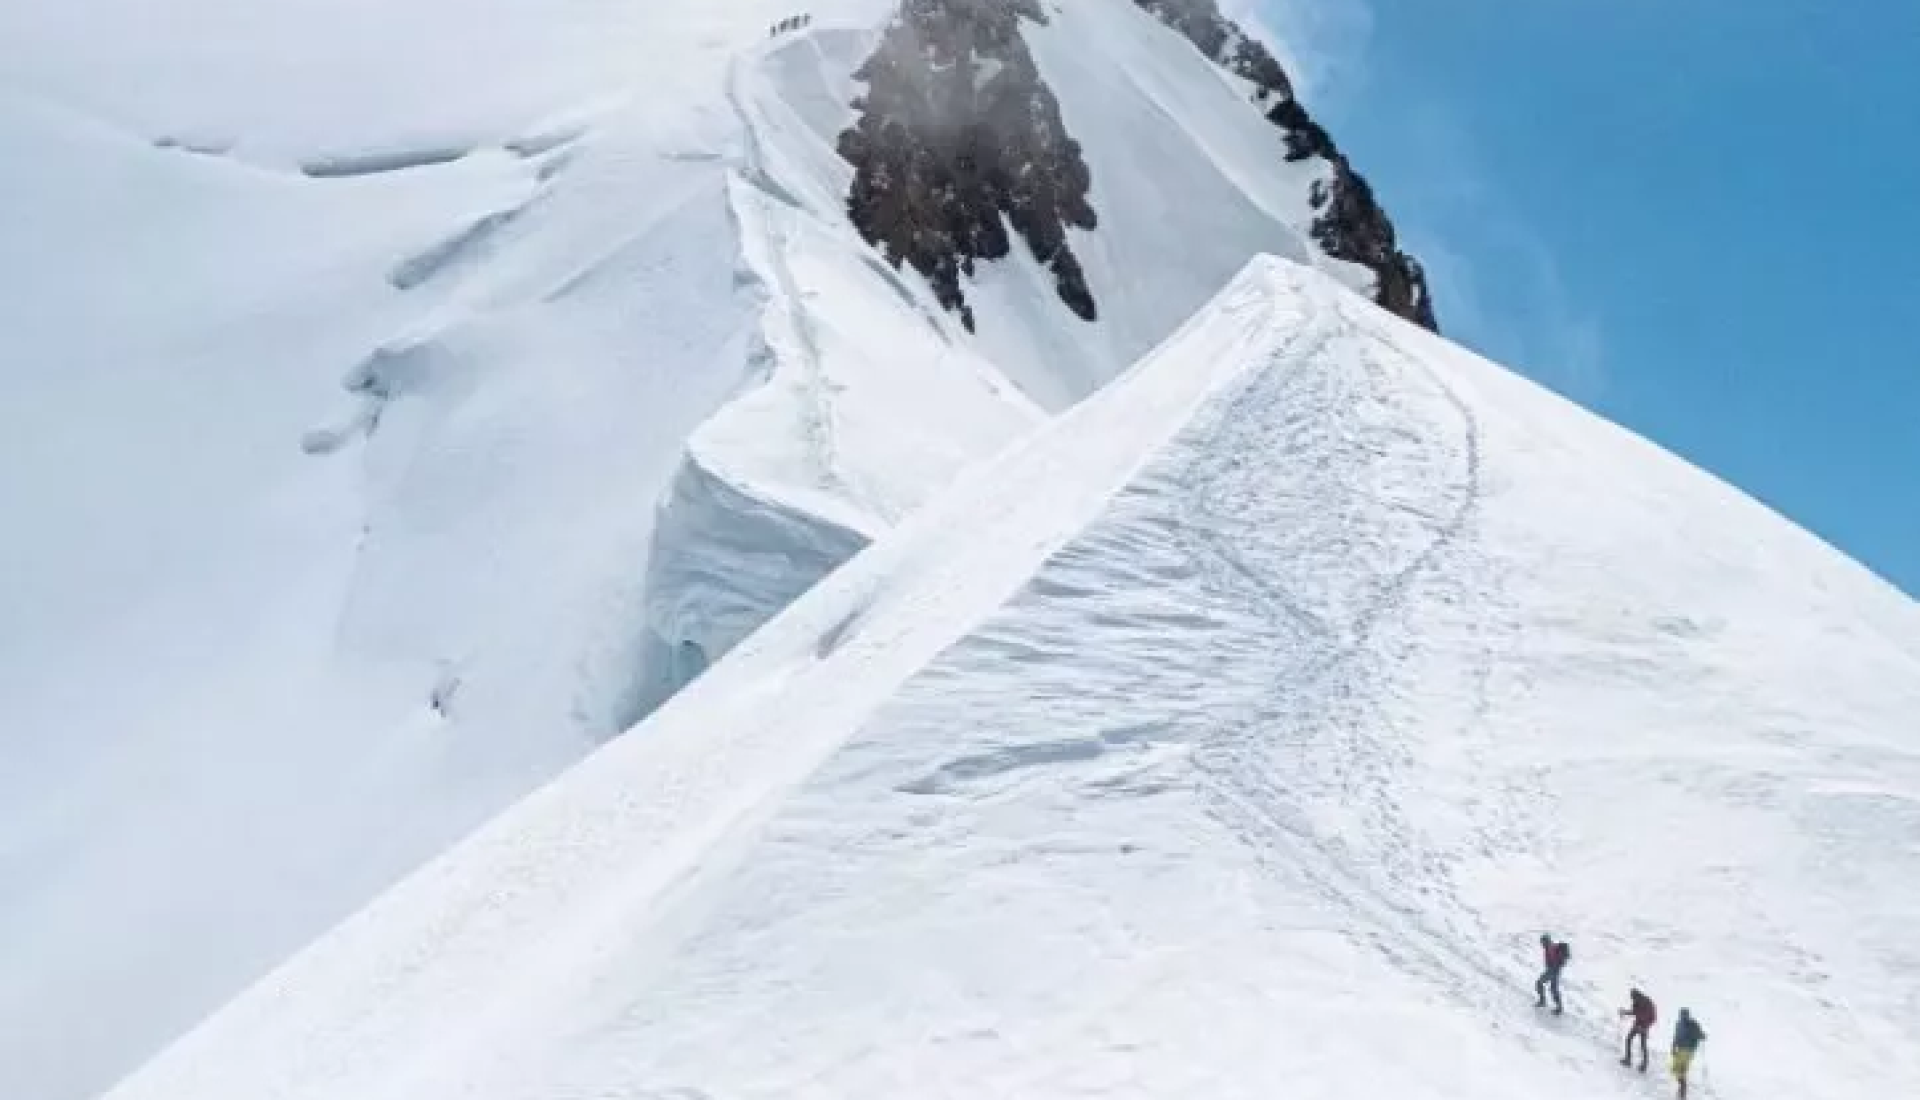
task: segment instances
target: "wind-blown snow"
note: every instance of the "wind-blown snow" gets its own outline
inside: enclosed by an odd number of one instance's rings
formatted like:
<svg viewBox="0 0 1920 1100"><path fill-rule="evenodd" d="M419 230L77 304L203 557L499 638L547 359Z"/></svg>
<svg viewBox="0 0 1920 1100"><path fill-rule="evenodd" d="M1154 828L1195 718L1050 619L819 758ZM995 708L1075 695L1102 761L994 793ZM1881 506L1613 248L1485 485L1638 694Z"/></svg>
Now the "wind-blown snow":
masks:
<svg viewBox="0 0 1920 1100"><path fill-rule="evenodd" d="M1711 1037L1700 1069L1715 1096L1904 1096L1920 1078L1913 1034L1920 869L1920 607L1745 497L1637 439L1281 260L1257 264L1137 369L940 496L795 603L652 717L385 895L112 1092L114 1100L616 1096L1101 1095L1504 1097L1643 1095L1646 1085L1613 1065L1614 1003L1630 981L1701 1016ZM1528 1006L1534 936L1546 928L1576 943L1567 1018L1539 1017Z"/></svg>

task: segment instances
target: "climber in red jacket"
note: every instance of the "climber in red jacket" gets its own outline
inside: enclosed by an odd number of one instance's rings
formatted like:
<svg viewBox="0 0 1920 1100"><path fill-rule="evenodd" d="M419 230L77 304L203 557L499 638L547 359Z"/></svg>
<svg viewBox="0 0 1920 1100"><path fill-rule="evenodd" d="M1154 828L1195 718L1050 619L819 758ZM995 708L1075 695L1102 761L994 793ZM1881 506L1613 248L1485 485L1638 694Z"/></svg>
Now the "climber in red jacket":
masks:
<svg viewBox="0 0 1920 1100"><path fill-rule="evenodd" d="M1561 987L1561 974L1570 959L1570 946L1564 941L1557 942L1548 934L1542 934L1540 941L1542 946L1544 967L1542 973L1536 982L1537 1007L1545 1007L1548 993L1552 994L1554 1014L1561 1014L1563 1010Z"/></svg>
<svg viewBox="0 0 1920 1100"><path fill-rule="evenodd" d="M1648 1068L1648 1036L1651 1028L1657 1019L1657 1009L1654 1002L1638 988L1630 989L1630 1006L1620 1011L1619 1015L1624 1018L1631 1017L1632 1025L1626 1037L1625 1051L1621 1062L1622 1066L1631 1066L1634 1041L1637 1036L1639 1040L1641 1054L1639 1068L1644 1073Z"/></svg>

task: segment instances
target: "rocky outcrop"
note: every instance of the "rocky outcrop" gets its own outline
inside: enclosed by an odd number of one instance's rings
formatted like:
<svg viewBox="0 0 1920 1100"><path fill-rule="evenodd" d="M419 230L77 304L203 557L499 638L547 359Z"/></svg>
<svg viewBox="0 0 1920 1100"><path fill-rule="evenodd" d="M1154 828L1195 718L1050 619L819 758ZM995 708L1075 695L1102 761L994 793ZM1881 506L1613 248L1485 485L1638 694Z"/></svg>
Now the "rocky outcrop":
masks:
<svg viewBox="0 0 1920 1100"><path fill-rule="evenodd" d="M1255 87L1254 101L1266 110L1266 117L1282 130L1286 158L1294 162L1318 157L1329 165L1330 175L1309 196L1316 214L1309 231L1326 255L1364 266L1375 274L1375 297L1381 307L1435 331L1438 327L1423 269L1416 259L1399 249L1394 226L1377 201L1370 186L1300 102L1288 76L1272 52L1220 12L1216 0L1134 0L1139 6L1191 41L1203 54Z"/></svg>
<svg viewBox="0 0 1920 1100"><path fill-rule="evenodd" d="M996 260L1009 253L1008 223L1023 238L1035 259L1051 272L1060 298L1077 316L1092 320L1097 307L1065 232L1070 227L1093 229L1098 219L1087 197L1092 178L1079 144L1067 134L1056 97L1044 82L1020 32L1020 20L1047 21L1038 0L906 0L869 58L854 75L867 89L854 105L858 119L838 140L839 152L856 168L848 207L854 225L896 267L906 262L928 279L943 307L957 312L969 331L975 324L959 280L981 260Z"/></svg>

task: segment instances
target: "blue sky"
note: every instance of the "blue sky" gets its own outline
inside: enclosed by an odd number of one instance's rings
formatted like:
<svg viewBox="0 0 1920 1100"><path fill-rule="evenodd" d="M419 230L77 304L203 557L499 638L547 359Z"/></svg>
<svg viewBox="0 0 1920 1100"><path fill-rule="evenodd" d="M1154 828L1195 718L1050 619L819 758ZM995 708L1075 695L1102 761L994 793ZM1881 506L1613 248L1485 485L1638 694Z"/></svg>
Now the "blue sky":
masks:
<svg viewBox="0 0 1920 1100"><path fill-rule="evenodd" d="M1920 596L1920 1L1902 0L1264 0L1306 77L1308 99L1379 192L1412 248L1433 269L1441 324L1452 334L1705 466L1803 524L1912 593Z"/></svg>

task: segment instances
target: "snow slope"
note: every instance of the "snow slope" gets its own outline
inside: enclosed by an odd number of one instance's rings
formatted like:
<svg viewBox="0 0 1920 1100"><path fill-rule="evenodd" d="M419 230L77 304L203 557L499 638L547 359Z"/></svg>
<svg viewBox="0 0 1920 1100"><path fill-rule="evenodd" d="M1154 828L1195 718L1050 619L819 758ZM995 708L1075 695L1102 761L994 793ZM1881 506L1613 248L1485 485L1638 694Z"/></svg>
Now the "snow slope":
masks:
<svg viewBox="0 0 1920 1100"><path fill-rule="evenodd" d="M0 563L0 890L0 1081L44 1100L87 1094L103 1086L409 869L629 723L684 677L680 641L718 653L970 461L996 449L1039 415L998 374L952 343L838 220L832 165L763 165L744 87L765 115L781 105L765 31L787 4L682 5L640 14L629 4L499 4L484 21L439 3L174 6L161 21L144 4L91 0L0 11L0 129L14 155L0 190L7 401L0 402L0 507L10 524ZM824 553L805 561L765 536L767 508ZM649 608L677 605L687 628L664 636ZM687 483L716 486L693 512L672 506ZM849 1L848 17L871 23L881 5Z"/></svg>
<svg viewBox="0 0 1920 1100"><path fill-rule="evenodd" d="M1314 215L1306 200L1320 168L1285 162L1282 138L1224 72L1129 0L1048 4L1049 22L1025 32L1042 75L1057 94L1067 131L1083 144L1092 176L1090 199L1101 220L1098 230L1069 232L1101 312L1090 326L1057 306L1051 276L1020 247L1007 262L988 266L969 293L979 319L980 345L1043 405L1056 410L1098 388L1155 346L1225 285L1252 256L1264 253L1346 268L1317 254L1304 231Z"/></svg>
<svg viewBox="0 0 1920 1100"><path fill-rule="evenodd" d="M1303 172L1280 159L1276 133L1208 61L1124 0L1072 0L1027 34L1093 164L1104 228L1077 244L1107 304L1096 327L1059 309L1024 251L981 272L982 334L962 333L917 277L888 270L845 222L848 168L832 151L887 0L816 2L804 32L768 35L789 1L497 0L481 17L449 0L281 0L271 5L80 0L0 6L0 132L12 154L0 190L0 327L11 339L0 377L0 512L9 518L0 579L0 1080L45 1100L83 1096L113 1079L405 872L632 722L956 476L1126 368L1261 250L1307 259Z"/></svg>
<svg viewBox="0 0 1920 1100"><path fill-rule="evenodd" d="M743 243L745 276L765 302L753 355L762 379L698 428L660 516L649 566L647 615L658 657L649 663L667 673L652 690L655 701L666 696L877 535L887 530L968 464L987 457L1039 422L1043 415L1001 372L969 348L924 286L887 268L847 224L843 207L852 169L832 151L831 138L847 125L855 89L847 76L871 47L871 33L824 27L779 37L733 62L727 97L741 124L741 167L729 183L729 196Z"/></svg>
<svg viewBox="0 0 1920 1100"><path fill-rule="evenodd" d="M117 1100L932 1095L1567 1097L1642 1095L1660 1087L1611 1066L1615 1005L1630 980L1700 1015L1711 1037L1701 1070L1713 1096L1906 1096L1920 1080L1912 1018L1920 970L1909 930L1920 913L1919 607L1828 548L1702 472L1289 263L1263 260L1132 372L949 490L794 604L656 714L380 898L110 1093ZM1533 938L1545 927L1575 940L1569 1016L1543 1019L1526 1004Z"/></svg>

